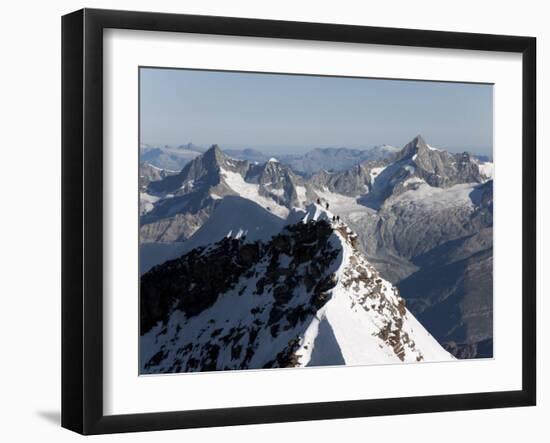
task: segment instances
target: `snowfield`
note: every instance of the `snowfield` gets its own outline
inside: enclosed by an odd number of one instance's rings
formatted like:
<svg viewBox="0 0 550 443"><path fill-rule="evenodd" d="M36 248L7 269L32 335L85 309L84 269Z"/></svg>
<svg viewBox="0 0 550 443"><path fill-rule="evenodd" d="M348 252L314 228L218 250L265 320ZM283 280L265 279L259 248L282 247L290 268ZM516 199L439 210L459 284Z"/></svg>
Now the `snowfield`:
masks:
<svg viewBox="0 0 550 443"><path fill-rule="evenodd" d="M239 173L222 169L221 174L224 179L226 184L236 193L242 197L251 200L255 202L269 211L284 219L288 216L289 210L284 206L278 204L272 199L260 195L259 190L259 185L254 183L247 183Z"/></svg>
<svg viewBox="0 0 550 443"><path fill-rule="evenodd" d="M480 163L478 166L481 173L489 180L490 180L494 178L494 163L490 162L483 162L485 163Z"/></svg>
<svg viewBox="0 0 550 443"><path fill-rule="evenodd" d="M376 211L357 202L358 197L350 197L340 194L331 192L326 189L320 190L315 190L316 194L320 197L323 202L328 202L331 213L336 214L343 218L353 222L361 219L369 215L375 214Z"/></svg>
<svg viewBox="0 0 550 443"><path fill-rule="evenodd" d="M148 213L154 208L154 204L159 200L159 197L151 195L145 192L140 192L140 215L144 215Z"/></svg>
<svg viewBox="0 0 550 443"><path fill-rule="evenodd" d="M479 185L476 183L464 184L460 184L447 188L439 188L431 186L419 179L416 179L408 183L420 184L415 188L391 197L384 205L413 205L420 210L425 211L435 211L455 207L464 206L473 209L473 204L469 194Z"/></svg>

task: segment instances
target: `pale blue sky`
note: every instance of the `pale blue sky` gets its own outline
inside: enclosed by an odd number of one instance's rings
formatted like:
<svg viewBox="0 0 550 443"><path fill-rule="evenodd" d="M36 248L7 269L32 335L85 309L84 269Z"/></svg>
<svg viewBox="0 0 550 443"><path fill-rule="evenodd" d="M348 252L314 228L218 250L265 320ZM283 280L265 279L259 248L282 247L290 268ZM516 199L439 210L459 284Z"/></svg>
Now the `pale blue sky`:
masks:
<svg viewBox="0 0 550 443"><path fill-rule="evenodd" d="M177 145L189 142L203 146L218 144L223 148L253 148L268 151L273 154L300 152L316 147L369 147L385 143L400 147L418 134L422 134L429 144L454 151L466 150L479 154L491 154L493 125L493 89L491 85L333 77L261 74L150 68L141 68L140 95L141 142L153 145Z"/></svg>

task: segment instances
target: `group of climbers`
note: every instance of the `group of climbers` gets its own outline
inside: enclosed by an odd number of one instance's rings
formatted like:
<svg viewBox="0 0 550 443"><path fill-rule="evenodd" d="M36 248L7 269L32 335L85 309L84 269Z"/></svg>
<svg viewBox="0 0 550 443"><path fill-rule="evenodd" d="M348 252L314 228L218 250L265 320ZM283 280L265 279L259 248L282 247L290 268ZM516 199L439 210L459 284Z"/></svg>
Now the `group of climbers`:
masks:
<svg viewBox="0 0 550 443"><path fill-rule="evenodd" d="M338 215L333 215L332 220L332 222L340 222L340 216ZM316 202L318 205L322 205L321 199L319 198L318 197ZM325 209L328 210L329 210L329 204L327 201L325 204Z"/></svg>

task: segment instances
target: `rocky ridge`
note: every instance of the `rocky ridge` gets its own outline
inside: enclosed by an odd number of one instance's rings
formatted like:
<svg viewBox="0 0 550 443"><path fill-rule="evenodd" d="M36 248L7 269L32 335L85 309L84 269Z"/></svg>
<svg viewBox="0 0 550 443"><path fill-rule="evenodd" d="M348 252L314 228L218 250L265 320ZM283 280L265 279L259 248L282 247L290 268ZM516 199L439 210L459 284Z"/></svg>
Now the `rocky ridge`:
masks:
<svg viewBox="0 0 550 443"><path fill-rule="evenodd" d="M141 319L142 373L202 371L255 368L289 367L334 364L360 364L448 359L452 359L408 312L396 288L382 278L357 249L356 236L345 224L331 221L333 215L313 204L303 216L302 221L289 225L267 242L247 242L245 238L228 237L213 245L196 249L181 257L154 268L141 278ZM359 340L349 344L344 338L352 332Z"/></svg>

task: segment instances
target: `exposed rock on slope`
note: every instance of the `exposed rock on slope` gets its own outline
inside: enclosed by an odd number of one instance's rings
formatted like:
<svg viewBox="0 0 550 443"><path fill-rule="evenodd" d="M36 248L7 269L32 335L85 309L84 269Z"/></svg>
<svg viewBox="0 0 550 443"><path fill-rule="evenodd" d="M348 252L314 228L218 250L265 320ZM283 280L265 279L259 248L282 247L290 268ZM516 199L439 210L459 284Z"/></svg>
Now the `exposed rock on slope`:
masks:
<svg viewBox="0 0 550 443"><path fill-rule="evenodd" d="M332 222L333 215L312 204L301 217L302 221L288 226L268 241L247 242L244 238L228 238L207 247L198 248L179 258L154 268L141 278L141 349L143 373L200 371L318 365L387 363L402 361L447 360L452 358L407 310L396 288L382 278L356 248L356 237L346 225Z"/></svg>
<svg viewBox="0 0 550 443"><path fill-rule="evenodd" d="M258 165L243 161L231 159L224 154L216 144L209 150L186 165L179 174L173 175L152 183L148 186L148 192L158 198L153 209L141 218L140 236L142 242L167 242L182 241L190 237L211 215L218 201L224 197L232 195L250 199L281 218L286 218L291 207L303 205L311 194L301 178L295 175L289 167L274 160Z"/></svg>
<svg viewBox="0 0 550 443"><path fill-rule="evenodd" d="M362 250L384 277L399 287L414 314L441 343L449 344L449 349L461 356L491 357L493 299L492 282L492 163L482 163L467 154L453 154L430 147L420 136L408 143L390 162L375 166L367 163L344 173L322 173L314 176L316 192L329 202L334 211L342 216L358 234ZM360 193L360 185L369 189Z"/></svg>

